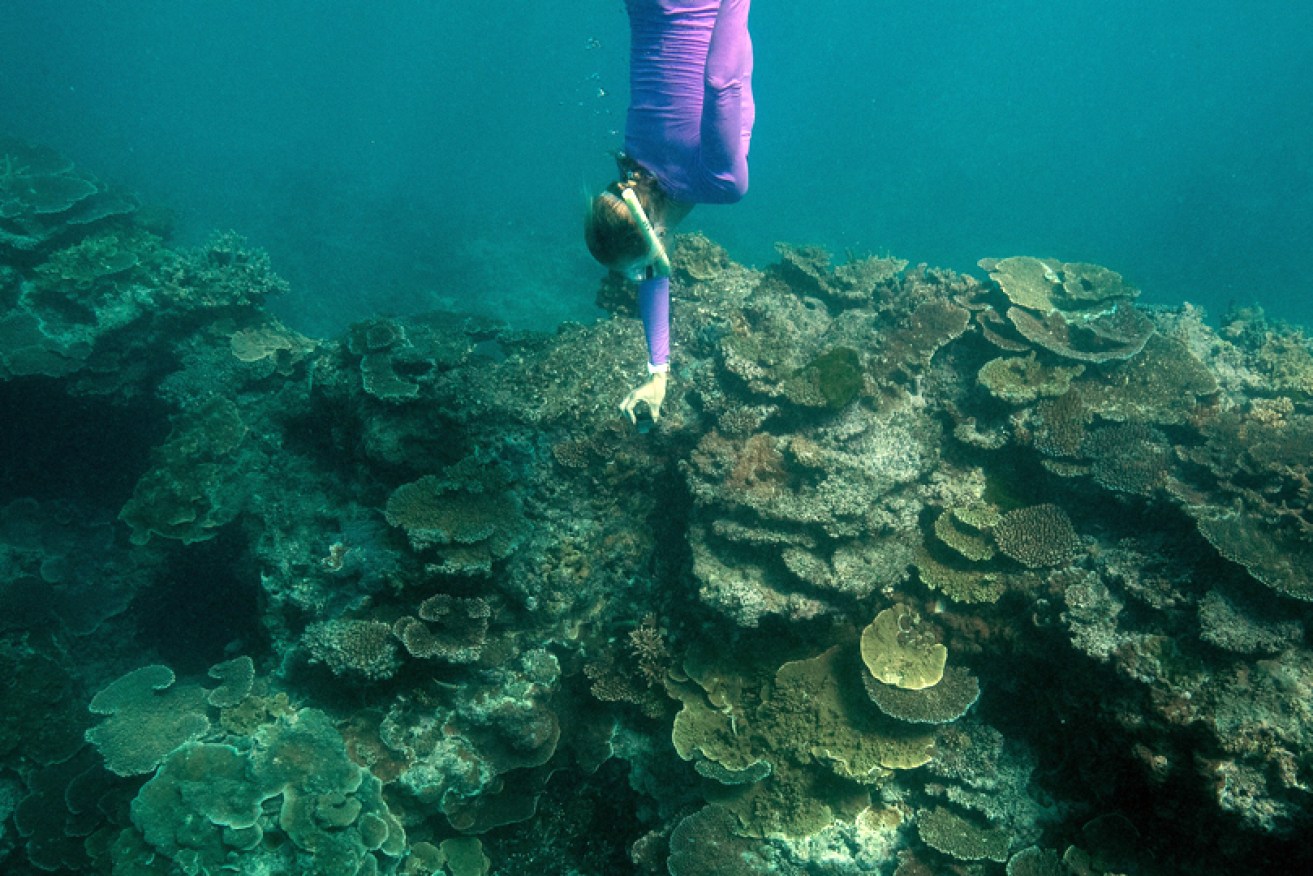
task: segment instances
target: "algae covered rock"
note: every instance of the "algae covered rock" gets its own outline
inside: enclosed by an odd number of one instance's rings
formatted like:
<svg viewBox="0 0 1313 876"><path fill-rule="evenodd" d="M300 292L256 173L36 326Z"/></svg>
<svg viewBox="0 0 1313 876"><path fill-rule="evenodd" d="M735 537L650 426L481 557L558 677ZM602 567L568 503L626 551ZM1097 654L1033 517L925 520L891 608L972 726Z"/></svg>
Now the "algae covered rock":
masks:
<svg viewBox="0 0 1313 876"><path fill-rule="evenodd" d="M153 468L142 477L119 517L130 526L134 543L145 544L155 536L191 543L211 539L240 512L244 500L240 448L248 430L235 403L216 395L199 408L180 417L168 439L155 453Z"/></svg>

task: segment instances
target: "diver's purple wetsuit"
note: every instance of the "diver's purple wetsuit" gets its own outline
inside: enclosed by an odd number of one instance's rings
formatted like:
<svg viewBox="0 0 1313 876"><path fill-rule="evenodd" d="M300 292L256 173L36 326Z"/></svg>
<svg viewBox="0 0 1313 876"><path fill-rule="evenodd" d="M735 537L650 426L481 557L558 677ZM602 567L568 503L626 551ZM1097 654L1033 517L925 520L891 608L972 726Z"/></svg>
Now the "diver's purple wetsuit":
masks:
<svg viewBox="0 0 1313 876"><path fill-rule="evenodd" d="M624 151L654 176L669 197L685 203L733 203L741 198L748 188L747 154L755 114L751 88L752 48L747 26L751 0L626 0L631 28L630 97ZM664 367L669 361L669 278L659 276L639 283L639 311L645 328L651 365Z"/></svg>

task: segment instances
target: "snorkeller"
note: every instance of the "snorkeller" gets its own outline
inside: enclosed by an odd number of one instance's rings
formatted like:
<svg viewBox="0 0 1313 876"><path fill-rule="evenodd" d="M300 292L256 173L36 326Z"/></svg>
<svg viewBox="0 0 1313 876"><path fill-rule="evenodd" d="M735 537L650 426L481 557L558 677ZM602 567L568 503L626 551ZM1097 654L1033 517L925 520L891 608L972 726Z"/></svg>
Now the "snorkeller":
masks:
<svg viewBox="0 0 1313 876"><path fill-rule="evenodd" d="M656 421L666 394L670 363L670 231L697 203L726 204L740 201L749 186L747 158L755 112L751 88L752 46L748 30L749 0L626 0L631 32L630 99L623 152L617 159L621 178L592 199L585 223L585 242L599 263L638 282L638 307L648 347L648 379L624 397L619 408L636 424L643 409Z"/></svg>

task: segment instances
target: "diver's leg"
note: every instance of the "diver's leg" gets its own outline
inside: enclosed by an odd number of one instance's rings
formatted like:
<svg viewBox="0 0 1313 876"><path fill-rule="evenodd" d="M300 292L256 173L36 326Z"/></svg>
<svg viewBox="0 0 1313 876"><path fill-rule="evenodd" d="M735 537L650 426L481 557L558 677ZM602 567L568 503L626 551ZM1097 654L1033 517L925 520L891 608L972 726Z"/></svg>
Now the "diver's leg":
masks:
<svg viewBox="0 0 1313 876"><path fill-rule="evenodd" d="M703 184L715 192L717 196L708 200L735 201L746 191L748 182L747 153L755 112L751 88L753 53L748 27L750 0L723 0L719 10L710 43L705 73L703 114L701 124L701 148L704 177Z"/></svg>

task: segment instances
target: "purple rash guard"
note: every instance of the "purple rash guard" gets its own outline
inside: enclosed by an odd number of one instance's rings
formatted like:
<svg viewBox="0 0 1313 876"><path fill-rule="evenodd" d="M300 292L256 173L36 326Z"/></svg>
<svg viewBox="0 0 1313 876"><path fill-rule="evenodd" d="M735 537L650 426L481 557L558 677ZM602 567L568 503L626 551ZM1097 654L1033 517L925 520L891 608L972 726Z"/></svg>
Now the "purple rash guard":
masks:
<svg viewBox="0 0 1313 876"><path fill-rule="evenodd" d="M630 102L626 125L625 152L652 174L669 197L687 203L733 203L742 197L748 186L747 155L755 114L751 88L752 46L747 27L750 0L626 0L631 29ZM651 366L665 366L669 360L669 277L655 277L639 283L639 311L644 325Z"/></svg>

